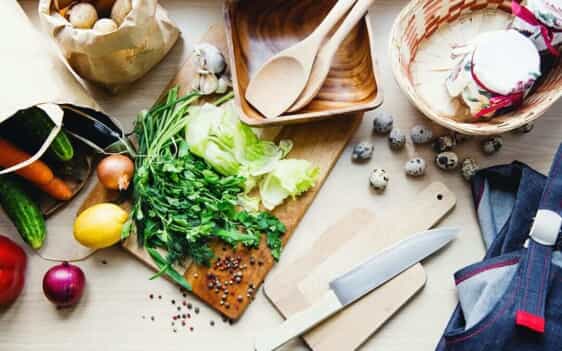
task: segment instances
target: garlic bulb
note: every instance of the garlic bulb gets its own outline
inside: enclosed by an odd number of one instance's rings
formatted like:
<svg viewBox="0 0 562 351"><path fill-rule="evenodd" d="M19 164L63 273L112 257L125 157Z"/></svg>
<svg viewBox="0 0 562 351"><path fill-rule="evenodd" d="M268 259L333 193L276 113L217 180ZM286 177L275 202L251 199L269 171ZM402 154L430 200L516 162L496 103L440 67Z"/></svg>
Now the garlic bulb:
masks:
<svg viewBox="0 0 562 351"><path fill-rule="evenodd" d="M194 50L193 60L199 70L210 72L216 74L220 74L225 70L226 66L225 58L222 54L219 49L212 45L207 43L203 43L196 46Z"/></svg>
<svg viewBox="0 0 562 351"><path fill-rule="evenodd" d="M129 13L132 9L132 5L131 0L116 0L112 8L111 13L111 17L117 24L119 26L122 24Z"/></svg>
<svg viewBox="0 0 562 351"><path fill-rule="evenodd" d="M118 28L117 24L111 19L107 18L104 18L99 20L94 24L93 29L98 32L102 34L105 34L110 33L114 31Z"/></svg>
<svg viewBox="0 0 562 351"><path fill-rule="evenodd" d="M71 8L69 15L69 20L72 25L77 28L84 29L91 29L95 23L98 19L98 15L96 9L92 4L88 3L78 3Z"/></svg>
<svg viewBox="0 0 562 351"><path fill-rule="evenodd" d="M214 94L217 90L219 86L219 81L217 77L213 73L200 71L196 76L192 84L192 89L199 91L203 95L209 95Z"/></svg>

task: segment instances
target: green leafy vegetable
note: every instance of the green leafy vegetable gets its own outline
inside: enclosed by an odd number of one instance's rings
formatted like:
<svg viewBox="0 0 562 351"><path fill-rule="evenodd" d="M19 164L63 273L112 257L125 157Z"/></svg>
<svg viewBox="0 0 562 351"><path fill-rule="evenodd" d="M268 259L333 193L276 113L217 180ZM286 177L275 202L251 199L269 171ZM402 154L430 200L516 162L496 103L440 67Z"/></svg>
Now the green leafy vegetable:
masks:
<svg viewBox="0 0 562 351"><path fill-rule="evenodd" d="M250 181L242 175L251 175L250 162L241 162L229 146L241 145L242 155L254 155L252 159L259 159L258 152L254 154L246 150L251 146L257 148L261 141L253 139L246 128L230 120L232 116L226 116L222 109L212 105L197 107L191 106L200 96L195 92L182 97L178 97L178 88L169 91L166 102L138 115L134 131L138 141L133 206L130 219L124 227L123 238L135 231L140 245L145 247L160 270L155 277L165 274L188 290L190 284L172 267L190 257L198 264L209 265L214 255L209 244L214 240L221 240L233 246L257 247L264 235L274 258L279 258L282 245L281 238L286 228L275 216L265 212L238 210L239 199L243 197L256 208L255 201L245 194L245 187ZM285 144L281 147L274 146L280 153L274 157L283 157L289 146ZM166 250L165 258L156 249Z"/></svg>
<svg viewBox="0 0 562 351"><path fill-rule="evenodd" d="M305 160L288 159L277 162L273 170L268 174L260 185L260 195L265 208L272 209L279 205L289 196L294 197L298 196L313 187L318 177L319 171L318 167L313 167L310 162Z"/></svg>

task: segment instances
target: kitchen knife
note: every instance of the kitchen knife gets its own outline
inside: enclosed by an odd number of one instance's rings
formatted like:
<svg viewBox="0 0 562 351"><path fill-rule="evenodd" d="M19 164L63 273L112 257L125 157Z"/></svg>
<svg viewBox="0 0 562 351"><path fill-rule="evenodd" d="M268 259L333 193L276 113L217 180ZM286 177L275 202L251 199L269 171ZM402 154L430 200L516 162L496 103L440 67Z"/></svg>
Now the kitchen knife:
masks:
<svg viewBox="0 0 562 351"><path fill-rule="evenodd" d="M457 236L459 230L452 228L445 228L426 231L414 235L379 253L360 264L353 269L330 282L328 292L314 305L290 317L278 327L260 334L256 340L255 347L256 351L269 351L278 348L293 338L302 334L346 307L399 274L442 248Z"/></svg>

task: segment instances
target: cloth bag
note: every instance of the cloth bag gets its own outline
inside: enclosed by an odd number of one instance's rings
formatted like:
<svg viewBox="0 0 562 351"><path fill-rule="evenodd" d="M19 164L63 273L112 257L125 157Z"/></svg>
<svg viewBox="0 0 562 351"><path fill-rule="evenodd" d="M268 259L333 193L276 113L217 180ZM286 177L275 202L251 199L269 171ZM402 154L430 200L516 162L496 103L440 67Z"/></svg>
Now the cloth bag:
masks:
<svg viewBox="0 0 562 351"><path fill-rule="evenodd" d="M118 29L110 33L102 34L95 31L75 28L62 16L57 11L53 11L52 0L39 0L39 13L44 28L54 38L70 66L83 78L114 91L141 78L155 65L163 59L175 43L179 36L179 29L169 18L166 11L159 5L157 0L132 0L132 9Z"/></svg>
<svg viewBox="0 0 562 351"><path fill-rule="evenodd" d="M562 144L556 155L548 178L519 162L508 165L494 167L480 171L475 177L472 185L473 195L487 252L483 261L460 270L455 275L459 304L453 314L437 347L437 351L501 351L505 350L516 351L560 350L562 343L562 261L560 234L562 207Z"/></svg>

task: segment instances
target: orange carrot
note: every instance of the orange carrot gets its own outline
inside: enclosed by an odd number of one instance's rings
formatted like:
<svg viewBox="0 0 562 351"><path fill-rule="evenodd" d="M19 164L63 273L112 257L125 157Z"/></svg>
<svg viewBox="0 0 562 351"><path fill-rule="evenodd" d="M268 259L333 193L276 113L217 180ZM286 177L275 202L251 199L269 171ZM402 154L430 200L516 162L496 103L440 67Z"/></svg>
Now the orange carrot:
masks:
<svg viewBox="0 0 562 351"><path fill-rule="evenodd" d="M43 185L53 181L54 175L50 168L43 162L38 160L27 166L16 171L15 173L21 176L31 182L38 185ZM32 156L20 149L11 143L5 140L0 138L0 167L7 168L15 165L27 160Z"/></svg>
<svg viewBox="0 0 562 351"><path fill-rule="evenodd" d="M55 177L52 181L46 184L41 185L37 185L38 188L49 195L55 199L60 200L65 200L63 201L69 200L72 196L72 190L68 186L62 179Z"/></svg>

